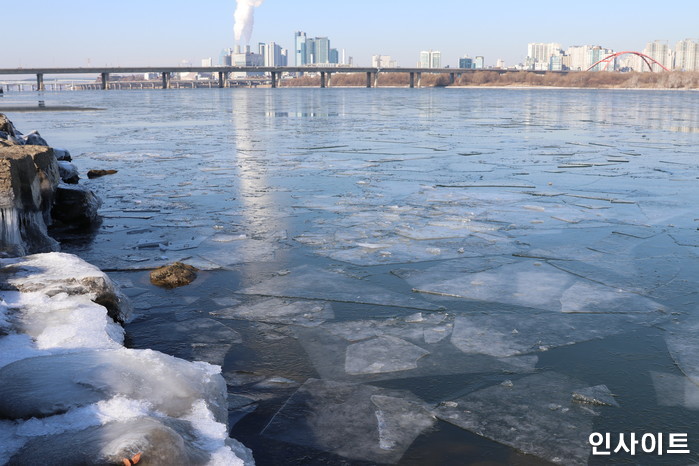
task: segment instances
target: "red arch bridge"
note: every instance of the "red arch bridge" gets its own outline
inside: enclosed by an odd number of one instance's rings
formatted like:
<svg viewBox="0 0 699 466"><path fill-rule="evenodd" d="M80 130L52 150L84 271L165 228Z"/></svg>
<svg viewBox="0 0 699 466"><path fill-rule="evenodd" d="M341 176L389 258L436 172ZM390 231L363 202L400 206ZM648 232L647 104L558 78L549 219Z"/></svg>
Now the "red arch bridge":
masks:
<svg viewBox="0 0 699 466"><path fill-rule="evenodd" d="M617 57L623 55L628 54L632 54L638 56L645 62L651 72L652 70L652 64L650 63L656 64L666 71L671 71L653 58L649 56L639 52L631 51L622 51L610 55L596 62L585 71L589 71L596 66L601 63L605 63L604 70L606 70L611 62Z"/></svg>

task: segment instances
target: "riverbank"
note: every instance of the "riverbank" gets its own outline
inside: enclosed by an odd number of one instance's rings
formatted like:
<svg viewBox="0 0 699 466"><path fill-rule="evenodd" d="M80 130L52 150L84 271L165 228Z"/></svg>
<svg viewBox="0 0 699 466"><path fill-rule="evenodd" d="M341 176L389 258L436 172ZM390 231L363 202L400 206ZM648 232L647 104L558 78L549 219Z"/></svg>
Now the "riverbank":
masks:
<svg viewBox="0 0 699 466"><path fill-rule="evenodd" d="M203 362L190 362L148 349L124 348L124 323L131 321L131 305L115 283L103 272L74 255L57 252L58 244L46 235L46 223L58 220L52 211L60 189L70 192L85 192L77 185L67 186L67 160L58 160L57 154L66 157L66 152L48 148L37 132L24 136L0 113L0 160L2 164L0 246L3 256L0 260L0 454L0 464L138 464L151 465L173 464L254 465L251 453L243 445L228 437L226 387L220 367ZM76 210L95 207L81 204L71 207ZM64 226L70 223L63 217Z"/></svg>
<svg viewBox="0 0 699 466"><path fill-rule="evenodd" d="M699 72L681 72L677 71L657 73L643 72L620 73L616 72L586 72L582 71L562 73L546 73L521 71L509 72L486 70L456 74L453 78L449 73L431 74L427 69L421 76L419 87L539 87L562 88L606 89L699 89ZM357 73L347 74L339 72L332 75L331 85L341 87L366 87L365 75ZM377 82L378 87L408 87L410 83L410 73L379 74ZM280 87L320 87L320 76L303 76L296 78L281 80Z"/></svg>

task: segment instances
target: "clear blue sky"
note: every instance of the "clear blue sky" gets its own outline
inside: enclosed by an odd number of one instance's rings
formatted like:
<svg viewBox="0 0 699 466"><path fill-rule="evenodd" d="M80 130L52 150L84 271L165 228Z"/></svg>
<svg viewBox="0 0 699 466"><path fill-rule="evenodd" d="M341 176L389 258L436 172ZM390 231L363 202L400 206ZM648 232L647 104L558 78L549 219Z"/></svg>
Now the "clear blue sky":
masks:
<svg viewBox="0 0 699 466"><path fill-rule="evenodd" d="M458 57L484 55L487 65L493 65L499 57L509 66L524 60L527 42L557 42L563 45L600 45L617 50L642 50L648 40L666 40L673 48L676 41L686 38L699 38L699 0L682 0L673 2L597 0L564 1L532 0L527 1L411 0L398 1L366 0L340 1L324 0L267 0L255 10L255 22L251 43L274 41L292 50L294 31L301 30L312 36L329 36L332 47L343 49L360 65L369 65L372 54L392 55L400 66L415 66L420 50L433 49L442 51L442 65L457 66ZM0 58L0 67L86 66L175 65L185 61L199 66L202 58L213 57L216 64L220 49L233 46L233 24L234 0L187 1L125 0L98 2L83 0L36 0L27 4L4 1L0 36L4 45Z"/></svg>

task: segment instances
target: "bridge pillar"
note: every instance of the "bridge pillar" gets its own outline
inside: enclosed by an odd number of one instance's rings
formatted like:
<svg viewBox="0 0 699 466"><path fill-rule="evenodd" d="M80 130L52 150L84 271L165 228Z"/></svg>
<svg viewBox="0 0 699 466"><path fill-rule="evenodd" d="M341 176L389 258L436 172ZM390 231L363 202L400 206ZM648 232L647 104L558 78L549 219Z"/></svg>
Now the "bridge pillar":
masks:
<svg viewBox="0 0 699 466"><path fill-rule="evenodd" d="M409 86L410 88L414 88L415 86L415 74L414 72L410 72L409 75L410 79L409 80Z"/></svg>
<svg viewBox="0 0 699 466"><path fill-rule="evenodd" d="M374 72L374 87L378 87L378 81L379 73L378 70L375 74Z"/></svg>
<svg viewBox="0 0 699 466"><path fill-rule="evenodd" d="M450 75L450 83L452 86L455 82L455 73L451 72Z"/></svg>
<svg viewBox="0 0 699 466"><path fill-rule="evenodd" d="M271 86L272 88L276 88L277 86L277 73L273 71L271 73Z"/></svg>
<svg viewBox="0 0 699 466"><path fill-rule="evenodd" d="M325 88L326 87L325 78L326 80L325 73L326 72L321 71L320 75L320 86L321 88Z"/></svg>
<svg viewBox="0 0 699 466"><path fill-rule="evenodd" d="M417 75L417 87L420 88L421 86L421 77L422 73L420 72L418 72Z"/></svg>
<svg viewBox="0 0 699 466"><path fill-rule="evenodd" d="M108 88L108 84L109 74L107 73L101 73L101 89L103 90L107 90Z"/></svg>
<svg viewBox="0 0 699 466"><path fill-rule="evenodd" d="M170 74L167 72L163 72L162 75L162 89L169 89L170 87Z"/></svg>
<svg viewBox="0 0 699 466"><path fill-rule="evenodd" d="M44 91L44 76L42 73L38 73L40 74L37 74L37 91Z"/></svg>
<svg viewBox="0 0 699 466"><path fill-rule="evenodd" d="M223 88L224 86L224 73L222 72L218 72L218 86L219 88Z"/></svg>
<svg viewBox="0 0 699 466"><path fill-rule="evenodd" d="M371 88L371 74L372 74L371 72L367 72L366 75L366 86L367 88Z"/></svg>
<svg viewBox="0 0 699 466"><path fill-rule="evenodd" d="M331 87L331 78L332 74L333 73L329 72L327 74L327 87Z"/></svg>

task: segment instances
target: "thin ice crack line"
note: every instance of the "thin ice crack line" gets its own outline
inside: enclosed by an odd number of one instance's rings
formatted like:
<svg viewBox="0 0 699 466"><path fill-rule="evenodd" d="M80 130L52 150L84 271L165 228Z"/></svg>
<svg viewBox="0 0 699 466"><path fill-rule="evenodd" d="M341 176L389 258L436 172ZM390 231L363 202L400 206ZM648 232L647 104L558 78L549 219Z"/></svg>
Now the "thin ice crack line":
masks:
<svg viewBox="0 0 699 466"><path fill-rule="evenodd" d="M442 311L447 309L443 306L433 305L437 308L424 307L426 306L418 307L413 305L395 304L385 304L374 302L357 301L337 299L327 298L308 297L304 296L296 295L266 294L252 293L248 294L239 292L233 292L233 294L247 297L252 296L288 299L301 299L311 301L332 302L352 304L358 304L375 306L390 307L431 311Z"/></svg>

